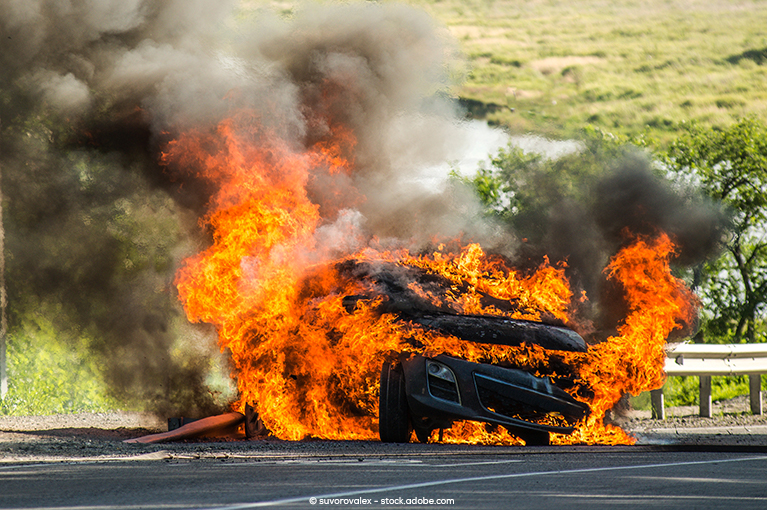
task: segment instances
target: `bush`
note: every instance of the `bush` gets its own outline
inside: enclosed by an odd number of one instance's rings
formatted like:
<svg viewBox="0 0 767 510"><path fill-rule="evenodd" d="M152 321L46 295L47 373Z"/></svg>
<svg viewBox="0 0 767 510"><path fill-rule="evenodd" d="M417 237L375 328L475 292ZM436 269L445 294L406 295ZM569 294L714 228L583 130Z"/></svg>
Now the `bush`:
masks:
<svg viewBox="0 0 767 510"><path fill-rule="evenodd" d="M119 408L116 402L108 396L94 360L82 353L87 352L83 340L75 341L76 345L62 339L45 319L38 317L36 323L28 324L8 336L8 377L9 389L5 399L0 404L0 415L42 415L87 412L101 412Z"/></svg>

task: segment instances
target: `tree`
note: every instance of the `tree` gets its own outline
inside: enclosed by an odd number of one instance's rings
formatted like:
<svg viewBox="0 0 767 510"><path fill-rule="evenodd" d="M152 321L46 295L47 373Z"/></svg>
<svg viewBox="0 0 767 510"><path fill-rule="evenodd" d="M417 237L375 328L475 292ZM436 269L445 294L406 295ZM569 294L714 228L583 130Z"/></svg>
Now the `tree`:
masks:
<svg viewBox="0 0 767 510"><path fill-rule="evenodd" d="M587 127L584 131L582 151L555 159L548 158L538 153L524 151L510 142L506 148L501 148L497 154L490 157L490 168L481 163L477 173L465 181L473 187L490 213L511 224L516 231L528 238L544 231L539 223L549 216L555 204L567 201L586 202L595 182L603 175L606 168L629 152L627 139L619 138L593 127Z"/></svg>
<svg viewBox="0 0 767 510"><path fill-rule="evenodd" d="M685 130L660 157L674 177L697 184L709 197L725 206L729 217L730 234L721 257L696 267L693 285L703 301L702 330L707 339L719 342L764 341L767 333L763 317L767 307L767 164L767 125L754 118L746 118L724 129L705 129L693 124L687 126Z"/></svg>

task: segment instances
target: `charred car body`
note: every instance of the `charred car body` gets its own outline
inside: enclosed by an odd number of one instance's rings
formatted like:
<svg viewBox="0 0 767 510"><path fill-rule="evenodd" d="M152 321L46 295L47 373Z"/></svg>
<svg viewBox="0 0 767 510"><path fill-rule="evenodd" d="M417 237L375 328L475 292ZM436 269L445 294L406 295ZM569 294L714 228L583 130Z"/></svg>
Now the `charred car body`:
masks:
<svg viewBox="0 0 767 510"><path fill-rule="evenodd" d="M383 363L380 377L379 434L383 442L409 442L413 430L419 441L426 442L433 430L450 428L454 421L471 420L503 427L529 444L549 444L549 432L565 434L572 433L575 424L590 413L589 406L576 400L549 377L536 376L519 367L473 362L445 354L428 357L420 353L417 345L409 352L395 353ZM447 295L446 288L454 294L460 294L461 289L441 277L416 268L382 264L375 265L351 261L338 268L340 272L358 281L367 281L374 291L369 295L349 295L344 298L344 307L352 314L358 301L378 297L378 312L391 314L415 327L447 334L468 342L509 346L536 345L551 351L586 352L587 346L583 338L574 331L563 326L497 316L457 314L449 307L425 300L410 288L414 281L424 294ZM496 310L513 311L517 305L488 296L483 296Z"/></svg>

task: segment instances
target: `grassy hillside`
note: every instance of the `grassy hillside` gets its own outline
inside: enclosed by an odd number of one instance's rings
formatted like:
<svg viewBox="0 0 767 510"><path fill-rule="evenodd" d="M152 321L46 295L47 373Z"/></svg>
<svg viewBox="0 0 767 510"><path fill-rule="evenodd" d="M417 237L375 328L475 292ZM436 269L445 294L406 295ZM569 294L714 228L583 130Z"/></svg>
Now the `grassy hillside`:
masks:
<svg viewBox="0 0 767 510"><path fill-rule="evenodd" d="M454 93L467 100L474 113L494 123L506 125L514 132L532 131L567 137L588 124L616 133L635 135L646 132L661 140L669 139L681 122L695 119L707 125L726 125L748 113L767 118L767 5L758 0L574 0L570 2L544 0L380 0L384 2L401 1L426 11L447 29L465 60L463 82ZM300 8L303 2L286 0L241 0L244 11L267 7L287 17Z"/></svg>
<svg viewBox="0 0 767 510"><path fill-rule="evenodd" d="M613 132L636 134L648 131L663 140L682 122L694 119L710 125L725 125L746 114L767 115L767 3L757 1L695 0L614 0L574 0L568 3L548 0L408 0L410 4L424 8L447 27L469 62L466 80L458 93L464 98L500 105L487 111L487 118L517 131L531 130L566 135L589 123Z"/></svg>

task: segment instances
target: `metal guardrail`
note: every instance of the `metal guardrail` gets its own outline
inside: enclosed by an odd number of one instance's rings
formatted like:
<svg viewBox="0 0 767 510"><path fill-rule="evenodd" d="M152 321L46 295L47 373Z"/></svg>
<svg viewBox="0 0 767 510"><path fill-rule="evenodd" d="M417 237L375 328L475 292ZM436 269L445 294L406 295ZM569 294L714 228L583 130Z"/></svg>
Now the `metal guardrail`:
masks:
<svg viewBox="0 0 767 510"><path fill-rule="evenodd" d="M753 414L763 415L761 380L761 374L767 373L767 344L678 344L667 347L667 358L665 364L665 370L668 376L698 376L700 380L700 416L712 417L711 377L715 375L749 375L750 407ZM665 419L665 405L662 389L651 391L652 412L653 418Z"/></svg>

